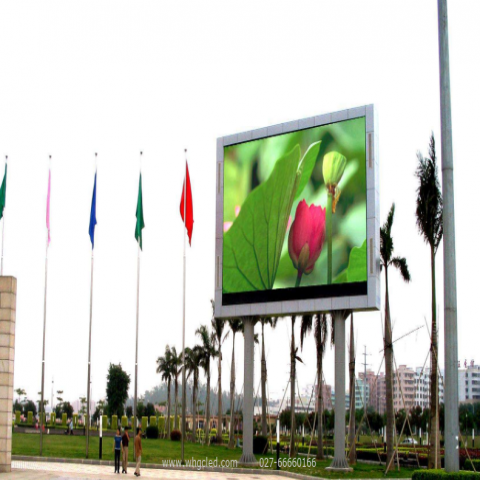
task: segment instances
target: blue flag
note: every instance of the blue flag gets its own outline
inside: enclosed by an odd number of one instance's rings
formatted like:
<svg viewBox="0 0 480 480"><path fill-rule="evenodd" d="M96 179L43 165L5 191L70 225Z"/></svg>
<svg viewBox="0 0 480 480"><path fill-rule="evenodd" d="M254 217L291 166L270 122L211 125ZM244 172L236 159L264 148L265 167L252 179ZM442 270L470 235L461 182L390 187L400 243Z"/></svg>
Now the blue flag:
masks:
<svg viewBox="0 0 480 480"><path fill-rule="evenodd" d="M95 225L97 224L96 215L96 186L97 174L95 173L94 187L93 192L91 208L90 222L89 229L89 233L91 240L92 246L92 250L94 247L94 241Z"/></svg>

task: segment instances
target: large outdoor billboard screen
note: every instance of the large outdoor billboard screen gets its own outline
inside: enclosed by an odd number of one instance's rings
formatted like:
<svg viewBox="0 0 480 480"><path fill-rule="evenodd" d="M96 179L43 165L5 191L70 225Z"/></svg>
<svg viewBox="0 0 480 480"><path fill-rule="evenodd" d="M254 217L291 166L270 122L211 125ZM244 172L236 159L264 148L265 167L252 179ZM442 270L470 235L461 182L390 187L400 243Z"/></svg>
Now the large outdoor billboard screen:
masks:
<svg viewBox="0 0 480 480"><path fill-rule="evenodd" d="M285 124L254 138L254 132L223 140L221 160L222 167L221 212L217 201L217 224L221 216L221 236L217 235L217 245L221 241L217 274L221 277L221 289L217 287L216 303L220 303L216 313L220 316L270 313L275 314L343 308L367 309L376 307L377 301L368 302L369 278L368 259L370 246L375 266L374 276L377 281L376 234L372 232L370 242L368 229L369 211L371 220L377 219L378 186L373 175L368 183L368 155L372 156L375 142L372 119L367 119L369 107L354 110L356 115L345 113L344 117L333 122L332 115L305 128L299 128L301 122ZM344 299L336 303L332 299ZM369 133L366 124L371 124ZM374 195L368 195L369 188Z"/></svg>

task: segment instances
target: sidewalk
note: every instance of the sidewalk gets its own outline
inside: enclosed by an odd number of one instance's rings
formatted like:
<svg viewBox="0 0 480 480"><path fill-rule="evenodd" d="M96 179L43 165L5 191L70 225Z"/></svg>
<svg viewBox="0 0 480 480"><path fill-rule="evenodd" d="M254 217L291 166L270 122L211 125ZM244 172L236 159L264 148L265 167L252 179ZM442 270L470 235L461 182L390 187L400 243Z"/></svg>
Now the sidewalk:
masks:
<svg viewBox="0 0 480 480"><path fill-rule="evenodd" d="M112 466L65 463L41 462L22 461L14 460L12 463L12 473L2 474L2 480L24 480L37 479L41 480L60 479L108 479L117 478L121 480L124 478L137 478L133 475L134 469L130 467L128 475L118 475L114 474ZM150 469L144 468L140 470L142 477L157 479L208 480L279 480L279 476L260 474L247 474L229 473L179 470L167 469Z"/></svg>

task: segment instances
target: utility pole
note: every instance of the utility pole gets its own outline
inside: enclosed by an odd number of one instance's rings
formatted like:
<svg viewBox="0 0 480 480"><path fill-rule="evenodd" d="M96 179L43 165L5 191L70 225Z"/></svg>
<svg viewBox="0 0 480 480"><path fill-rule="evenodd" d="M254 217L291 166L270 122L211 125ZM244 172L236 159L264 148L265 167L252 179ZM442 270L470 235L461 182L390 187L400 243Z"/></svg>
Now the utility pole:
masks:
<svg viewBox="0 0 480 480"><path fill-rule="evenodd" d="M363 352L364 360L364 364L363 362L364 370L363 389L363 399L364 415L366 416L367 409L366 400L366 389L367 369L367 359L366 361L367 354L366 349L366 345L364 345L364 354Z"/></svg>
<svg viewBox="0 0 480 480"><path fill-rule="evenodd" d="M445 468L446 472L457 472L459 468L458 441L459 430L458 413L458 344L457 321L456 268L454 204L453 155L449 60L448 25L447 0L438 0L438 21L440 84L441 130L443 214L444 296L444 327L445 349Z"/></svg>

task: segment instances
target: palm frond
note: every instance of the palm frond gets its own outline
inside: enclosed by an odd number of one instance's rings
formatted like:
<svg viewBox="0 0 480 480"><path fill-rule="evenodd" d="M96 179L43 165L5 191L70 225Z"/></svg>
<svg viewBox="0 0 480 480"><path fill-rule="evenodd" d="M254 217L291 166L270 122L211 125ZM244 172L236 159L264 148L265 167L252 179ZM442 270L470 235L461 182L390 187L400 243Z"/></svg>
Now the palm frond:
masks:
<svg viewBox="0 0 480 480"><path fill-rule="evenodd" d="M313 315L309 314L307 314L302 316L301 321L300 336L301 348L303 351L303 346L304 340L308 334L312 331L313 323Z"/></svg>
<svg viewBox="0 0 480 480"><path fill-rule="evenodd" d="M405 257L395 257L391 260L390 264L394 266L400 271L401 275L405 282L410 282L411 278L408 267L407 262Z"/></svg>
<svg viewBox="0 0 480 480"><path fill-rule="evenodd" d="M394 249L393 240L391 233L394 218L395 210L395 204L392 204L390 211L384 224L380 229L380 253L383 265L388 265L393 254Z"/></svg>

